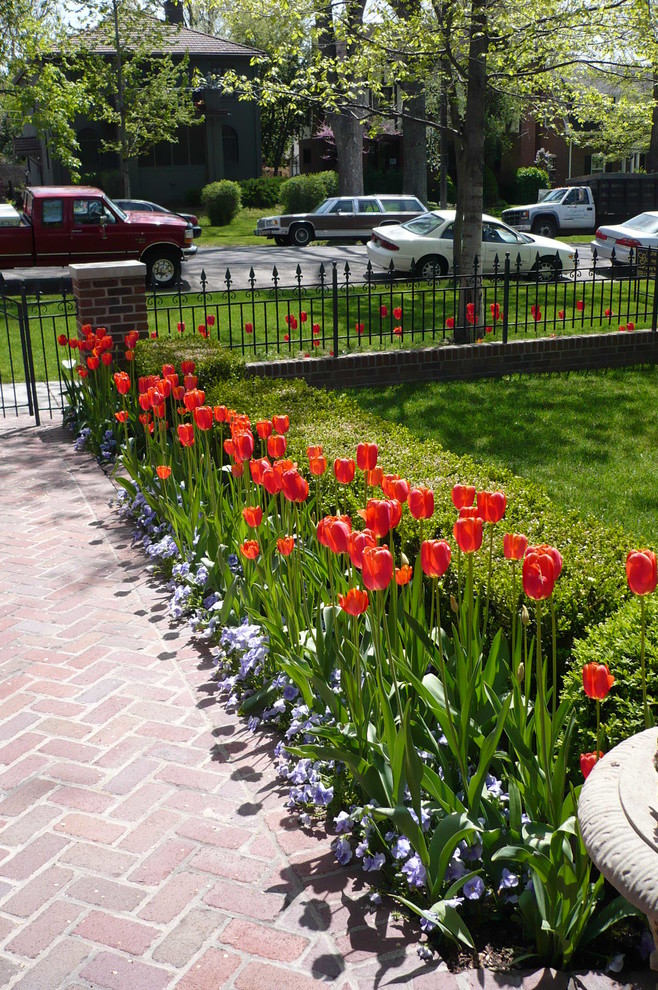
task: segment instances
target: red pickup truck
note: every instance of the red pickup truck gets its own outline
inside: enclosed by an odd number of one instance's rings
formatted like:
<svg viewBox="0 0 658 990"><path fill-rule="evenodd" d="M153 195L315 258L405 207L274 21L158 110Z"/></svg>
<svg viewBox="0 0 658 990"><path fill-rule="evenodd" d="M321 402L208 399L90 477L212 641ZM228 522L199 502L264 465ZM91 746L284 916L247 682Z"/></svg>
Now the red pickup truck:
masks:
<svg viewBox="0 0 658 990"><path fill-rule="evenodd" d="M56 186L52 187L30 187L24 192L23 212L2 216L0 224L0 269L35 266L65 266L72 263L100 262L138 258L147 265L147 280L160 288L170 287L179 280L184 251L192 245L193 231L185 221L174 215L133 212L124 212L96 188L81 186Z"/></svg>

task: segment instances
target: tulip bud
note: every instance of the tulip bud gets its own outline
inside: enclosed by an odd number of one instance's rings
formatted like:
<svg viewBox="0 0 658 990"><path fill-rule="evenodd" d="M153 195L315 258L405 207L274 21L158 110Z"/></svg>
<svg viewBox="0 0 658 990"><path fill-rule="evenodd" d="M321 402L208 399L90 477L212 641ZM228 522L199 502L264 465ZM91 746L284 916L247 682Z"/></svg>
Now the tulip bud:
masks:
<svg viewBox="0 0 658 990"><path fill-rule="evenodd" d="M451 594L450 599L450 604L452 611L456 614L458 614L458 603L454 595Z"/></svg>
<svg viewBox="0 0 658 990"><path fill-rule="evenodd" d="M409 564L409 560L407 556L404 552L402 552L400 557L401 561L401 566L408 566Z"/></svg>
<svg viewBox="0 0 658 990"><path fill-rule="evenodd" d="M525 666L523 662L520 662L517 668L516 673L516 678L519 683L523 683L525 676Z"/></svg>
<svg viewBox="0 0 658 990"><path fill-rule="evenodd" d="M530 617L527 608L524 603L521 610L521 621L524 626L528 626L530 622Z"/></svg>

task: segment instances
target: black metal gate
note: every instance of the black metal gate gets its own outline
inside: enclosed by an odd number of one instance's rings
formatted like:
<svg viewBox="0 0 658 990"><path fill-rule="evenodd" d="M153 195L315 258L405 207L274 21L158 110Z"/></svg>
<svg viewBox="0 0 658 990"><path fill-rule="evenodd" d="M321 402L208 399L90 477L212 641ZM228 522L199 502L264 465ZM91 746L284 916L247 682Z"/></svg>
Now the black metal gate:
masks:
<svg viewBox="0 0 658 990"><path fill-rule="evenodd" d="M63 285L56 291L28 293L24 284L17 281L5 281L0 274L0 412L3 418L10 416L29 415L40 426L42 416L47 414L52 420L53 414L61 412L64 389L58 355L57 337L61 335L76 334L75 325L75 300L70 291Z"/></svg>

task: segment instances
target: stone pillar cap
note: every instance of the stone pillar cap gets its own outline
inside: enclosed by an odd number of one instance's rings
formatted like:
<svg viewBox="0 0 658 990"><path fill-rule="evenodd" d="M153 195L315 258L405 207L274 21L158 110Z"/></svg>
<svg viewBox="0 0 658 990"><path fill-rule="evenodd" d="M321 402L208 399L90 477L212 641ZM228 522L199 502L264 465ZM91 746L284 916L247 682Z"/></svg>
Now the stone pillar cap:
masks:
<svg viewBox="0 0 658 990"><path fill-rule="evenodd" d="M146 278L146 265L142 262L135 260L125 260L121 261L71 264L69 268L73 283L87 280L114 279L118 277L137 277Z"/></svg>

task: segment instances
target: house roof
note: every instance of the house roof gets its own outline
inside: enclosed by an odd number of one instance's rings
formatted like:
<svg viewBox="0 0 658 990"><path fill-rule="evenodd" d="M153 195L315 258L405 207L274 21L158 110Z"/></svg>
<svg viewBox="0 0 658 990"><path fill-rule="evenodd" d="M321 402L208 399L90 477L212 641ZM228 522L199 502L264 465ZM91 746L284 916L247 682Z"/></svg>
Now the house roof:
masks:
<svg viewBox="0 0 658 990"><path fill-rule="evenodd" d="M261 50L245 45L223 39L198 31L181 26L168 24L149 17L165 42L162 52L155 48L152 54L177 54L184 55L187 51L191 55L224 55L249 58L263 54ZM76 34L75 38L87 51L97 54L112 54L115 50L114 46L101 37L97 28L90 28Z"/></svg>

